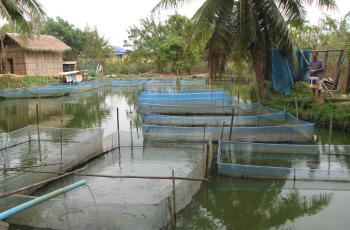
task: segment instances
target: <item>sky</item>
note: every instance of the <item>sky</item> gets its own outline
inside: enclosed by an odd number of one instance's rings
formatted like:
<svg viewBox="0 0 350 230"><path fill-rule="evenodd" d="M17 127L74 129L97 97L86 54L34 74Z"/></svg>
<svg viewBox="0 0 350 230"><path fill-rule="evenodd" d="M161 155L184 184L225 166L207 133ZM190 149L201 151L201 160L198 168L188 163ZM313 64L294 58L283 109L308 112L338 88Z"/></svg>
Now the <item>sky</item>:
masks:
<svg viewBox="0 0 350 230"><path fill-rule="evenodd" d="M130 26L139 24L139 20L148 16L149 16L152 9L160 0L75 0L39 0L43 6L48 16L53 17L59 16L83 30L88 25L91 27L96 27L100 34L101 34L113 45L123 46L125 38L127 40L127 30ZM191 17L194 13L205 0L193 0L176 10L179 13ZM328 13L330 15L339 19L350 11L350 0L335 0L338 5L338 9ZM327 13L325 10L321 11L315 6L311 6L307 8L307 18L312 24L317 25L319 17L324 13ZM169 15L175 12L174 10L167 10L157 17L164 19Z"/></svg>

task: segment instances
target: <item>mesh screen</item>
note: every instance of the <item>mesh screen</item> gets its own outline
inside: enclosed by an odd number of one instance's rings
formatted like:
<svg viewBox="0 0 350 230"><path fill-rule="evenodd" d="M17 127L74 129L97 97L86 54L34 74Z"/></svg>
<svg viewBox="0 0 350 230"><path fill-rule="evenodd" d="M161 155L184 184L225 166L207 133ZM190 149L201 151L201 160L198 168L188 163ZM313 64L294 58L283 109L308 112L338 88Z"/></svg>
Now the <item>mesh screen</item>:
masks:
<svg viewBox="0 0 350 230"><path fill-rule="evenodd" d="M223 126L221 125L230 126L232 117L232 116L175 116L152 114L147 113L143 115L143 121L145 124L156 125L184 126ZM282 124L291 124L296 123L295 117L290 117L288 113L280 112L274 113L261 115L245 116L234 116L233 119L233 126L264 126Z"/></svg>
<svg viewBox="0 0 350 230"><path fill-rule="evenodd" d="M224 141L220 141L217 160L219 173L223 175L235 177L270 178L271 179L287 179L310 180L341 181L350 181L350 174L348 160L350 153L350 146L344 145L304 145L282 144L243 143Z"/></svg>
<svg viewBox="0 0 350 230"><path fill-rule="evenodd" d="M8 222L40 228L67 229L136 229L140 226L144 229L159 229L165 226L172 220L173 212L173 189L171 180L153 179L116 179L81 176L69 176L46 187L35 195L44 194L82 179L86 180L88 186L73 190L16 215L8 220ZM175 177L202 178L205 172L206 158L204 151L207 144L211 145L210 141L196 142L186 141L179 143L158 140L154 141L146 141L143 136L133 132L119 131L119 138L116 132L103 138L103 151L110 150L109 152L93 161L87 163L87 168L82 171L83 173L107 175L152 176L171 176L171 170L175 170ZM175 180L175 198L176 212L178 212L191 202L192 198L199 189L202 182ZM0 206L2 210L28 200L26 196L12 196L0 200ZM122 147L113 150L118 145ZM213 153L210 147L210 156Z"/></svg>
<svg viewBox="0 0 350 230"><path fill-rule="evenodd" d="M213 105L209 104L204 106L205 105L185 105L187 104L179 105L173 105L169 103L158 104L146 103L142 103L138 106L140 107L140 112L145 113L161 114L178 115L231 115L234 108L234 115L254 115L272 113L280 112L280 111L262 106L259 104L242 104L244 103L233 105L235 106L229 105Z"/></svg>
<svg viewBox="0 0 350 230"><path fill-rule="evenodd" d="M180 84L185 86L188 85L205 85L206 83L206 79L204 78L200 79L182 79L180 80Z"/></svg>
<svg viewBox="0 0 350 230"><path fill-rule="evenodd" d="M311 142L313 139L314 124L301 121L297 123L271 126L243 127L232 127L232 132L230 127L189 127L167 126L150 125L142 124L143 134L151 134L155 136L164 137L164 134L172 133L176 139L183 139L190 135L196 136L200 133L206 132L212 134L213 141L224 140L228 140L231 132L231 140L239 141L260 142Z"/></svg>

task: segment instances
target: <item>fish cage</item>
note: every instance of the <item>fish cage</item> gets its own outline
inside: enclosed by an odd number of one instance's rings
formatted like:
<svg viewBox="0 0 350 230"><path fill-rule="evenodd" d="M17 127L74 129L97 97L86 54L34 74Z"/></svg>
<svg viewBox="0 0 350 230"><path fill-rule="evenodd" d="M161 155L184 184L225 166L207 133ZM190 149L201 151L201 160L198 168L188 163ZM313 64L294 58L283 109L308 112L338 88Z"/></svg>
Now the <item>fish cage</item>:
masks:
<svg viewBox="0 0 350 230"><path fill-rule="evenodd" d="M219 174L232 177L249 178L282 179L291 180L339 181L350 181L350 174L349 165L347 161L350 155L350 146L346 145L306 145L284 144L243 143L228 141L220 141L219 144L217 160Z"/></svg>
<svg viewBox="0 0 350 230"><path fill-rule="evenodd" d="M239 127L235 126L221 126L214 127L205 125L202 127L188 127L170 126L154 125L142 124L143 134L150 134L162 136L165 133L175 133L177 138L182 139L189 135L196 135L199 133L209 133L212 135L213 141L226 140L244 141L253 142L300 142L304 143L313 141L314 124L300 120L289 114L283 124L279 124L262 126L249 126L247 127L243 126Z"/></svg>
<svg viewBox="0 0 350 230"><path fill-rule="evenodd" d="M57 171L64 172L69 170L94 157L103 151L102 146L102 130L96 129L86 129L54 128L30 125L21 129L6 133L1 134L0 141L1 150L0 161L2 168L0 191L4 193L41 181L46 180L55 176L55 174L45 173L47 171ZM34 169L40 173L36 173L30 172Z"/></svg>
<svg viewBox="0 0 350 230"><path fill-rule="evenodd" d="M174 216L191 202L193 196L198 192L206 174L212 155L211 143L209 140L176 142L160 141L145 141L138 132L119 131L105 136L103 140L103 149L107 151L104 155L86 163L86 167L77 174L67 176L60 180L54 182L32 195L42 195L82 179L86 180L88 186L79 188L57 197L7 219L7 222L33 228L66 229L138 229L141 225L143 229L162 229L175 220ZM29 200L29 196L12 196L0 199L0 209L3 210Z"/></svg>
<svg viewBox="0 0 350 230"><path fill-rule="evenodd" d="M0 91L0 97L6 99L13 99L30 98L34 98L57 97L70 94L80 93L100 88L105 86L105 81L90 81L88 82L82 82L75 84L54 84L43 86L34 87L26 88L4 89Z"/></svg>
<svg viewBox="0 0 350 230"><path fill-rule="evenodd" d="M277 110L262 106L263 105L253 103L249 104L247 103L243 103L232 105L217 105L213 104L203 105L185 105L187 104L179 105L173 105L169 103L158 104L146 103L139 104L139 109L140 113L162 114L173 115L232 115L232 112L234 112L234 115L251 115L266 114L279 112L281 111Z"/></svg>
<svg viewBox="0 0 350 230"><path fill-rule="evenodd" d="M144 82L146 86L176 86L176 79L152 79L148 80L145 80Z"/></svg>
<svg viewBox="0 0 350 230"><path fill-rule="evenodd" d="M233 126L265 126L281 124L289 124L293 122L293 121L298 122L296 118L285 112L277 112L275 113L259 115L233 116L179 116L163 115L146 113L142 115L143 121L145 124L154 125L182 126L188 126L192 127L203 126L230 126L232 121Z"/></svg>
<svg viewBox="0 0 350 230"><path fill-rule="evenodd" d="M205 85L206 83L206 78L195 79L193 78L191 79L181 79L180 81L180 85L183 86L201 85Z"/></svg>
<svg viewBox="0 0 350 230"><path fill-rule="evenodd" d="M187 93L183 92L165 93L153 93L143 92L139 97L139 103L160 104L166 104L182 106L183 105L189 106L194 105L200 105L204 106L209 105L232 105L233 101L231 96L228 95L224 92L214 91L209 93L205 92Z"/></svg>
<svg viewBox="0 0 350 230"><path fill-rule="evenodd" d="M142 86L144 83L144 81L142 80L111 80L110 83L112 87L127 87L138 86Z"/></svg>

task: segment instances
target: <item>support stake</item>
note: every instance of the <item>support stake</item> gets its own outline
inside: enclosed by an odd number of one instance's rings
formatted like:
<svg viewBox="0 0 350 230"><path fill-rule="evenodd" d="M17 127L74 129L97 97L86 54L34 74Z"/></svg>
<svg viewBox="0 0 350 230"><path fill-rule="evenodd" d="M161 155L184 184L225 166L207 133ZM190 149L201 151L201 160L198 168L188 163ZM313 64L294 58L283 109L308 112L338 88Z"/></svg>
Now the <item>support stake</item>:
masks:
<svg viewBox="0 0 350 230"><path fill-rule="evenodd" d="M118 140L118 146L120 149L120 133L119 118L119 109L117 106L117 126Z"/></svg>
<svg viewBox="0 0 350 230"><path fill-rule="evenodd" d="M232 132L233 127L234 113L234 107L232 108L231 121L230 128L229 139L231 142Z"/></svg>
<svg viewBox="0 0 350 230"><path fill-rule="evenodd" d="M176 200L175 185L175 174L173 169L172 172L172 178L173 194L173 207L174 221L174 225L176 228Z"/></svg>
<svg viewBox="0 0 350 230"><path fill-rule="evenodd" d="M41 146L40 139L40 135L39 120L39 111L38 104L36 104L36 112L37 128L38 143L39 147L39 158L40 162L42 161Z"/></svg>

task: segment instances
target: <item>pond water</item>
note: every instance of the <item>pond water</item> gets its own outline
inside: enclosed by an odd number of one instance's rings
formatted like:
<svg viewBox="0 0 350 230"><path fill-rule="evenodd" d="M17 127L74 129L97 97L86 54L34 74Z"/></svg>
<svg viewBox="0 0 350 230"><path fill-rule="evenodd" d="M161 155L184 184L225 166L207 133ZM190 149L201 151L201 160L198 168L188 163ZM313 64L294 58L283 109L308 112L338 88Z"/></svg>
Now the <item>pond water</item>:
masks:
<svg viewBox="0 0 350 230"><path fill-rule="evenodd" d="M190 205L178 215L177 228L182 229L316 229L346 229L350 223L347 212L350 202L350 183L296 182L281 180L271 180L235 179L219 176L214 165L211 172L209 181L202 185L200 192L196 195ZM130 130L130 120L134 132L140 133L141 119L137 112L137 97L142 90L112 88L106 88L61 98L45 99L28 99L6 100L0 102L0 129L4 132L15 130L36 123L36 104L39 104L39 121L41 126L60 127L62 117L65 128L104 128L107 135L117 131L117 111L119 111L120 126L121 130ZM349 134L334 130L332 141L335 144L350 144ZM318 143L328 143L328 129L317 127L315 133ZM238 86L226 89L236 96ZM250 100L241 90L241 97L245 100ZM11 226L15 229L23 229L19 226ZM62 116L62 104L64 103Z"/></svg>

